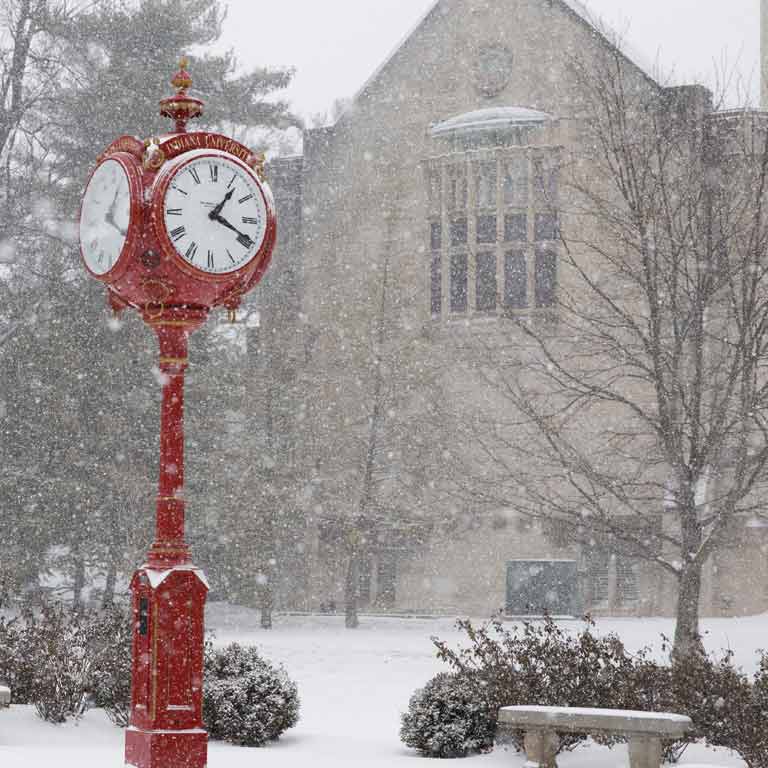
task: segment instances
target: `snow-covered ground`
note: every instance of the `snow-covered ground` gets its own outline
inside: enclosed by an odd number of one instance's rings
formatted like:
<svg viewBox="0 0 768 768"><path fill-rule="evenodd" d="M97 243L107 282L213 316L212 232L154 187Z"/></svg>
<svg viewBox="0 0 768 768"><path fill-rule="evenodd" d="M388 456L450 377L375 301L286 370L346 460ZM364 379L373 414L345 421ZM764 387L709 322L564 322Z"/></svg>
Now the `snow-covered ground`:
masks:
<svg viewBox="0 0 768 768"><path fill-rule="evenodd" d="M435 768L446 763L419 757L398 741L399 715L406 708L411 692L444 666L434 658L430 635L458 642L461 638L450 620L363 618L359 630L344 630L342 617L278 617L273 631L260 631L256 613L219 604L211 606L207 619L208 628L215 631L217 645L235 641L257 645L268 659L282 663L298 684L302 703L301 721L275 744L255 751L212 742L209 751L209 768L332 768L354 765L375 768ZM5 768L119 768L122 764L123 731L111 725L100 710L89 711L79 722L57 727L40 721L31 706L0 710L0 767ZM768 616L704 622L707 646L712 649L733 648L738 663L751 672L755 666L754 650L765 644ZM630 647L659 646L661 634L672 635L673 623L665 619L607 619L599 621L599 631L617 631ZM610 750L590 744L558 759L561 768L611 768L628 765L625 747ZM681 763L743 768L744 762L729 754L695 745L686 752ZM463 765L479 768L523 768L523 756L499 748L492 754L470 758Z"/></svg>

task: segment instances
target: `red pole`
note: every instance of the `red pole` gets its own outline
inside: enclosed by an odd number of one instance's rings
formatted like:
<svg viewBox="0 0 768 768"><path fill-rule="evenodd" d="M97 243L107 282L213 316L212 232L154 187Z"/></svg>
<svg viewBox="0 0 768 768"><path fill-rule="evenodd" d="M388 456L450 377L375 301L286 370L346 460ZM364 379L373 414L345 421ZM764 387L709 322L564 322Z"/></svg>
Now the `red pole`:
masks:
<svg viewBox="0 0 768 768"><path fill-rule="evenodd" d="M132 581L134 634L133 651L131 722L126 734L126 765L138 768L206 768L207 738L202 721L203 615L207 586L203 573L193 566L185 538L184 463L184 376L187 365L188 336L205 321L209 310L203 308L173 307L163 309L158 317L145 313L144 320L155 329L160 349L159 366L162 384L160 459L155 540L149 552L147 565L137 571Z"/></svg>
<svg viewBox="0 0 768 768"><path fill-rule="evenodd" d="M149 552L148 562L151 567L169 567L190 562L189 550L185 540L184 458L184 376L188 361L188 335L194 328L185 324L183 320L163 318L150 322L157 335L160 349L159 368L162 385L159 479L156 507L156 529L155 540Z"/></svg>

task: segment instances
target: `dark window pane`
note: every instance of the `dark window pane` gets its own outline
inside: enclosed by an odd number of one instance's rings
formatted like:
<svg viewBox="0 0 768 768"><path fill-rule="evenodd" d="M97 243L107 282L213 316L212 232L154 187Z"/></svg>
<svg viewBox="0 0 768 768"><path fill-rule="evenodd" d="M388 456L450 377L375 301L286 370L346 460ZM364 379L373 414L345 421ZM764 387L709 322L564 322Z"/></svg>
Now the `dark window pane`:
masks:
<svg viewBox="0 0 768 768"><path fill-rule="evenodd" d="M559 237L558 228L557 214L553 213L543 213L535 215L535 232L534 236L536 241L549 240L554 240Z"/></svg>
<svg viewBox="0 0 768 768"><path fill-rule="evenodd" d="M505 254L505 286L504 303L507 307L518 309L527 307L527 271L525 255L524 251L512 251Z"/></svg>
<svg viewBox="0 0 768 768"><path fill-rule="evenodd" d="M442 227L440 223L436 222L432 222L430 225L430 245L432 250L440 250L442 246Z"/></svg>
<svg viewBox="0 0 768 768"><path fill-rule="evenodd" d="M496 243L496 231L497 221L496 216L490 215L477 216L477 243Z"/></svg>
<svg viewBox="0 0 768 768"><path fill-rule="evenodd" d="M467 218L459 218L451 221L450 227L451 229L451 245L455 246L458 245L462 245L467 243Z"/></svg>
<svg viewBox="0 0 768 768"><path fill-rule="evenodd" d="M557 254L552 248L537 248L535 262L535 286L536 306L541 307L552 306L555 302L555 297L557 285Z"/></svg>
<svg viewBox="0 0 768 768"><path fill-rule="evenodd" d="M467 312L467 254L462 254L453 254L451 258L450 281L450 306L451 312Z"/></svg>
<svg viewBox="0 0 768 768"><path fill-rule="evenodd" d="M430 299L431 315L436 316L441 314L442 300L442 278L441 257L439 253L432 255L430 274L430 288L431 294Z"/></svg>
<svg viewBox="0 0 768 768"><path fill-rule="evenodd" d="M517 214L509 214L505 215L505 241L511 241L519 240L522 241L527 241L527 215L523 213Z"/></svg>
<svg viewBox="0 0 768 768"><path fill-rule="evenodd" d="M467 205L467 188L466 169L464 165L455 165L449 168L448 175L448 207L452 210L465 209Z"/></svg>
<svg viewBox="0 0 768 768"><path fill-rule="evenodd" d="M476 302L478 311L492 311L496 309L496 296L497 292L496 275L496 260L495 253L479 253L476 259Z"/></svg>

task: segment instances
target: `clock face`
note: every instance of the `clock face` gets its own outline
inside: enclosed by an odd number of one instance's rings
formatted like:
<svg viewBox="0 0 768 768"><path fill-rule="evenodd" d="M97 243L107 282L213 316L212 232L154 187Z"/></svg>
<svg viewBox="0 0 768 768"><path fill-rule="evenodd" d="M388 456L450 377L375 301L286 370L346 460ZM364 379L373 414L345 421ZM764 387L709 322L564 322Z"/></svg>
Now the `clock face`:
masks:
<svg viewBox="0 0 768 768"><path fill-rule="evenodd" d="M225 157L213 155L204 155L181 166L172 177L165 192L163 211L165 230L173 246L181 258L194 267L210 274L226 274L242 268L257 255L265 239L267 224L267 209L259 184L250 170Z"/></svg>
<svg viewBox="0 0 768 768"><path fill-rule="evenodd" d="M128 174L120 162L113 159L108 159L99 165L92 175L86 188L81 208L80 229L81 252L88 268L97 275L104 275L115 266L123 250L127 238L131 211L131 198Z"/></svg>

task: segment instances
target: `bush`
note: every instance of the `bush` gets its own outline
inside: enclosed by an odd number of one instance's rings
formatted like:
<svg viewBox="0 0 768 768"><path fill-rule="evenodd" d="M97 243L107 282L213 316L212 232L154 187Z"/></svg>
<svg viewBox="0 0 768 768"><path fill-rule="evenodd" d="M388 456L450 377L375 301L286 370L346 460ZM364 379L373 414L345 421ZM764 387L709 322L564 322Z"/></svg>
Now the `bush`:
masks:
<svg viewBox="0 0 768 768"><path fill-rule="evenodd" d="M440 673L429 681L423 688L416 691L410 700L408 711L402 715L400 737L407 746L417 749L424 755L443 758L461 757L473 752L483 752L492 749L494 740L495 722L486 702L477 696L477 688L466 676L459 674Z"/></svg>
<svg viewBox="0 0 768 768"><path fill-rule="evenodd" d="M100 613L93 615L88 623L88 646L95 660L88 683L95 705L104 709L112 722L119 727L128 727L130 717L132 630L129 611L125 607L113 606Z"/></svg>
<svg viewBox="0 0 768 768"><path fill-rule="evenodd" d="M58 723L81 713L87 696L92 693L97 705L104 707L112 720L119 725L127 725L130 702L130 627L127 612L117 606L102 613L81 612L73 613L62 604L44 603L37 613L26 609L20 618L9 620L0 619L0 680L11 687L13 704L34 704L42 719Z"/></svg>
<svg viewBox="0 0 768 768"><path fill-rule="evenodd" d="M282 668L276 668L261 657L255 649L232 644L223 650L216 650L208 643L206 649L203 701L203 717L211 738L246 746L260 746L279 737L283 732L297 723L299 714L299 700L296 686Z"/></svg>
<svg viewBox="0 0 768 768"><path fill-rule="evenodd" d="M507 630L498 619L478 628L468 621L459 621L458 626L468 635L470 646L455 651L439 640L434 640L439 658L447 662L454 672L464 675L473 687L477 701L482 701L491 718L494 731L497 727L498 709L503 706L529 704L554 706L625 708L628 700L627 681L631 679L633 661L616 635L599 637L592 633L592 622L588 619L585 629L575 636L560 627L548 616L541 622L526 621ZM561 734L560 749L571 749L586 738L586 734ZM522 748L523 732L510 732L509 737L518 748ZM602 743L615 743L618 738L601 738Z"/></svg>
<svg viewBox="0 0 768 768"><path fill-rule="evenodd" d="M40 616L27 615L18 646L18 655L24 664L34 664L34 675L30 688L30 695L40 717L49 722L60 723L79 712L88 683L94 660L86 641L86 618L79 614L72 614L61 604L43 604Z"/></svg>
<svg viewBox="0 0 768 768"><path fill-rule="evenodd" d="M728 651L722 658L716 659L711 656L693 655L675 663L672 672L674 695L679 711L692 718L697 736L704 738L710 744L729 748L738 753L750 768L764 768L768 763L768 731L765 720L768 709L768 657L762 653L758 671L753 681L732 663L733 652Z"/></svg>
<svg viewBox="0 0 768 768"><path fill-rule="evenodd" d="M33 687L36 674L36 665L33 659L23 652L23 621L18 618L8 620L0 616L0 684L4 684L11 688L12 704L23 704L32 703L33 697Z"/></svg>
<svg viewBox="0 0 768 768"><path fill-rule="evenodd" d="M768 767L768 729L764 726L768 707L768 655L763 652L754 681L733 666L731 651L720 658L711 655L695 654L678 659L671 667L653 661L647 648L631 656L616 635L598 637L592 633L593 624L588 618L586 628L575 636L558 627L549 616L540 622L525 622L508 630L497 620L479 628L466 621L458 622L470 640L469 646L455 650L434 638L438 654L464 681L461 688L466 710L486 711L491 735L497 730L498 708L509 705L528 704L676 712L690 716L694 727L684 740L665 743L665 759L675 763L690 742L703 739L713 746L726 747L740 754L750 768ZM461 714L433 707L429 712L441 722L432 726L433 730L448 729L463 722ZM400 732L402 740L429 755L430 751L422 748L410 727ZM561 749L571 748L586 735L561 734ZM522 749L522 732L509 734L514 744ZM419 691L411 701L411 711L420 707ZM619 738L597 738L601 743L614 744Z"/></svg>

